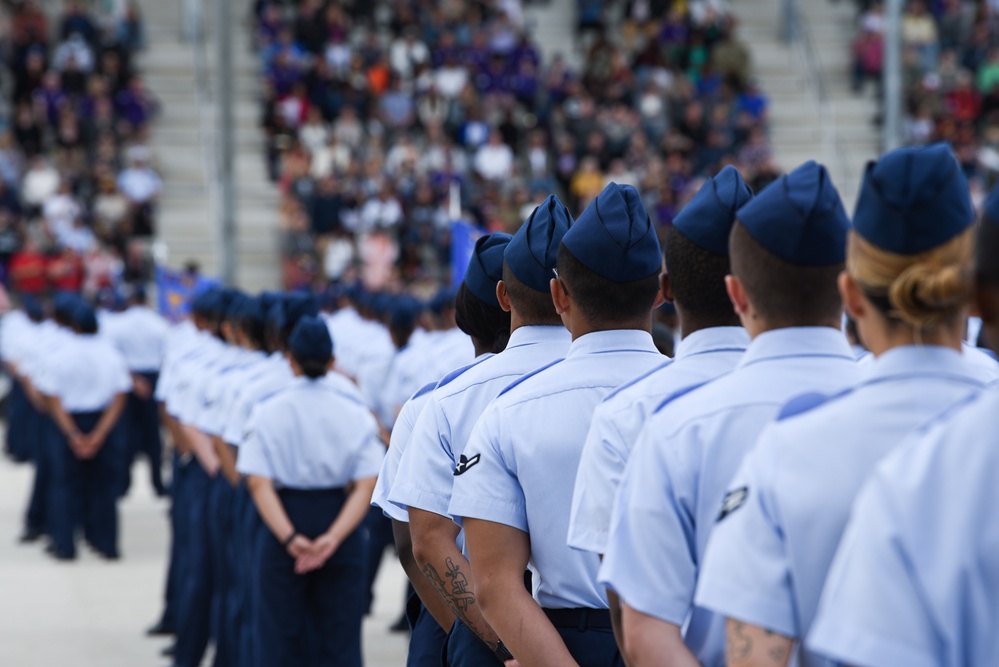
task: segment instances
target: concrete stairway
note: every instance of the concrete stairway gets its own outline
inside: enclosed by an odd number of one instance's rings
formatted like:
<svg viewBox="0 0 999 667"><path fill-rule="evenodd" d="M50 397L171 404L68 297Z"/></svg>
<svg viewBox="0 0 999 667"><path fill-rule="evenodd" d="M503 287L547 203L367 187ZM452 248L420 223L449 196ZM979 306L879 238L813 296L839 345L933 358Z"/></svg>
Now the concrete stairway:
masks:
<svg viewBox="0 0 999 667"><path fill-rule="evenodd" d="M778 163L785 169L791 169L808 159L815 159L827 166L849 212L853 209L865 161L877 156L881 149L881 133L873 123L878 110L872 91L857 96L850 89L850 44L854 35L854 8L852 3L826 0L798 0L800 19L804 31L802 44L787 46L780 39L780 19L783 0L738 0L732 3L740 21L739 32L741 39L751 47L754 70L761 88L769 97L771 137Z"/></svg>
<svg viewBox="0 0 999 667"><path fill-rule="evenodd" d="M204 47L205 61L208 65L208 95L199 92L196 46L183 42L181 35L181 12L184 3L140 0L149 43L140 63L150 88L159 98L164 109L154 128L151 146L165 185L159 218L159 253L167 265L176 268L188 260L197 260L206 274L219 275L222 240L218 231L214 176L215 139L212 95L213 85L212 2L203 2L208 43ZM246 0L233 1L234 68L235 72L236 174L237 284L247 290L279 287L277 192L266 176L263 153L263 136L258 126L258 94L260 82L255 55L251 52L246 26L250 3Z"/></svg>

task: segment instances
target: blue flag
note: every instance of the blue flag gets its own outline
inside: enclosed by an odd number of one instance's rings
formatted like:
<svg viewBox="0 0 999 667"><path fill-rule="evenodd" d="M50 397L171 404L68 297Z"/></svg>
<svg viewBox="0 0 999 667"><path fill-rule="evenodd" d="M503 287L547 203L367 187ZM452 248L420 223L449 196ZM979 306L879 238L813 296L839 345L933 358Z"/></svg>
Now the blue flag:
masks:
<svg viewBox="0 0 999 667"><path fill-rule="evenodd" d="M451 247L450 252L451 274L451 283L456 289L462 281L473 253L476 241L487 232L465 221L457 220L451 224Z"/></svg>
<svg viewBox="0 0 999 667"><path fill-rule="evenodd" d="M182 271L156 267L155 276L158 298L158 311L165 317L172 322L180 321L189 313L191 300L199 294L221 284L218 279L206 277Z"/></svg>

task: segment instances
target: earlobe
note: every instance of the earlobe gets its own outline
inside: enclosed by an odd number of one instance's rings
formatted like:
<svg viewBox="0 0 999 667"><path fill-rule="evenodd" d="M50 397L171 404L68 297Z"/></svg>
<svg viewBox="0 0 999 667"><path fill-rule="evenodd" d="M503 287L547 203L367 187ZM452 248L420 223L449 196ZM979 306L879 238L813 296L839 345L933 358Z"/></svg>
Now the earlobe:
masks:
<svg viewBox="0 0 999 667"><path fill-rule="evenodd" d="M673 304L675 299L670 278L668 274L664 270L660 278L660 290L663 301ZM656 307L657 307L663 303L658 303Z"/></svg>
<svg viewBox="0 0 999 667"><path fill-rule="evenodd" d="M550 291L554 307L558 315L562 315L568 308L567 297L562 289L561 285L557 279L550 279Z"/></svg>
<svg viewBox="0 0 999 667"><path fill-rule="evenodd" d="M501 280L497 282L496 289L496 296L501 309L505 312L509 312L513 309L508 295L504 281Z"/></svg>
<svg viewBox="0 0 999 667"><path fill-rule="evenodd" d="M742 316L748 312L748 300L746 297L745 291L740 281L735 276L730 274L725 277L725 284L727 292L736 314Z"/></svg>
<svg viewBox="0 0 999 667"><path fill-rule="evenodd" d="M865 301L859 288L853 278L846 271L842 271L838 278L837 284L846 314L855 321L864 317L867 310Z"/></svg>

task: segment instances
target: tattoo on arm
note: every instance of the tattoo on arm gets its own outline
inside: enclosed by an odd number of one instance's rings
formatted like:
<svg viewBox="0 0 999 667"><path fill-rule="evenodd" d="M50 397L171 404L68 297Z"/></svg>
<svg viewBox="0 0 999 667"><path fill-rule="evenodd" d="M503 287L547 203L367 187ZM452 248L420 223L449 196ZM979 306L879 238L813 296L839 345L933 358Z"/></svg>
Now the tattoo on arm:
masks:
<svg viewBox="0 0 999 667"><path fill-rule="evenodd" d="M744 623L740 622L731 622L728 640L728 651L727 662L731 663L732 661L745 660L752 654L753 643L751 638L746 634L746 628Z"/></svg>
<svg viewBox="0 0 999 667"><path fill-rule="evenodd" d="M490 650L495 651L499 643L494 639L484 637L478 623L469 616L469 611L476 603L476 598L474 592L470 590L467 578L452 558L448 557L445 564L447 568L445 573L446 581L440 575L431 563L427 563L423 568L423 572L438 593L462 623L485 643Z"/></svg>
<svg viewBox="0 0 999 667"><path fill-rule="evenodd" d="M783 667L787 664L793 643L792 639L768 629L764 629L731 619L729 619L727 627L727 664L731 667Z"/></svg>

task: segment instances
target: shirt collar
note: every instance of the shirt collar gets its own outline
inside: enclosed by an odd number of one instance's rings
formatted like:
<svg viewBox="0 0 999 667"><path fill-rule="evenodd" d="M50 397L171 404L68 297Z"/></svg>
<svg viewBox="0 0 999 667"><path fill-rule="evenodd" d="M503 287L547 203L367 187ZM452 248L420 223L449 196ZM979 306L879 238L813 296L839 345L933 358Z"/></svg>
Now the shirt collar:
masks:
<svg viewBox="0 0 999 667"><path fill-rule="evenodd" d="M975 368L965 360L962 354L956 350L947 347L931 345L906 345L893 348L879 355L872 364L865 383L908 376L944 375L965 380L978 386L983 384L975 372Z"/></svg>
<svg viewBox="0 0 999 667"><path fill-rule="evenodd" d="M739 363L738 368L762 361L799 357L840 357L854 362L854 356L847 340L842 331L829 327L816 326L814 327L789 327L763 332L753 339Z"/></svg>
<svg viewBox="0 0 999 667"><path fill-rule="evenodd" d="M567 343L570 341L571 335L565 327L560 325L556 326L552 325L531 325L519 327L511 333L508 343L505 349L541 343L565 341Z"/></svg>
<svg viewBox="0 0 999 667"><path fill-rule="evenodd" d="M715 352L728 350L735 351L745 351L750 343L749 335L743 327L731 326L713 327L698 330L684 337L677 346L674 357L678 359L702 353Z"/></svg>
<svg viewBox="0 0 999 667"><path fill-rule="evenodd" d="M566 358L582 355L625 351L648 352L661 356L648 331L628 329L626 330L611 330L594 332L581 336L572 342Z"/></svg>

